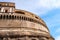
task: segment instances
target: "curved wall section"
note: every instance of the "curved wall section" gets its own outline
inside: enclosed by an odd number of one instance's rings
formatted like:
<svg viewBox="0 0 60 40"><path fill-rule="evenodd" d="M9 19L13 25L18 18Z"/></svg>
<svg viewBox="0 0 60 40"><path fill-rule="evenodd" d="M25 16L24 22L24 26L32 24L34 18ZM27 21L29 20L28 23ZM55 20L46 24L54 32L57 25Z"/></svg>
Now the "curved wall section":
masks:
<svg viewBox="0 0 60 40"><path fill-rule="evenodd" d="M23 10L15 9L15 3L7 2L0 2L0 40L54 40L53 36L52 38L49 32L49 30L46 25L44 21L38 16L30 12Z"/></svg>
<svg viewBox="0 0 60 40"><path fill-rule="evenodd" d="M9 27L13 27L14 29L14 27L21 28L19 27L26 28L30 28L35 30L35 29L43 31L48 32L47 28L46 28L40 24L39 24L32 22L20 20L0 20L1 21L0 24L0 28L4 28L5 26L5 28ZM3 21L3 25L2 23Z"/></svg>
<svg viewBox="0 0 60 40"><path fill-rule="evenodd" d="M0 14L0 19L5 19L3 20L10 19L14 20L12 19L17 20L23 20L32 22L37 23L42 25L48 29L46 26L47 25L42 24L40 21L30 17L28 17L24 15L13 15L9 14L11 15L7 14L2 14L1 16Z"/></svg>

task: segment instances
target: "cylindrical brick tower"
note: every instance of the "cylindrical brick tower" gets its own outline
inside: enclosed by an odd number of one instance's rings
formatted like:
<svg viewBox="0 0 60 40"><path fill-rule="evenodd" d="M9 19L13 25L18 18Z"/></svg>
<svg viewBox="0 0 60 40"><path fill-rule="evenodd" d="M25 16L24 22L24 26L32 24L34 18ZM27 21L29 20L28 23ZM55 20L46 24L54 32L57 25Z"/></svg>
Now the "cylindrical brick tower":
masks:
<svg viewBox="0 0 60 40"><path fill-rule="evenodd" d="M0 40L54 40L54 38L50 35L49 30L46 25L44 21L36 15L30 12L22 10L16 9L15 8L15 3L7 2L0 2Z"/></svg>

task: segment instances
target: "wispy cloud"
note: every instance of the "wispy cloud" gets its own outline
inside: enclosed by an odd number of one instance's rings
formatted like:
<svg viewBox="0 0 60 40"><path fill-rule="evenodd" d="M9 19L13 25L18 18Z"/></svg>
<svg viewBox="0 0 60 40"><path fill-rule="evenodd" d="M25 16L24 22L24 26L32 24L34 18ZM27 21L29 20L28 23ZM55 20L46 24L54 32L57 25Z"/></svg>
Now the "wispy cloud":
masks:
<svg viewBox="0 0 60 40"><path fill-rule="evenodd" d="M60 8L60 0L39 0L38 5L39 8L37 8L41 10L37 12L39 12L39 13L43 15L47 14L48 11L58 8Z"/></svg>
<svg viewBox="0 0 60 40"><path fill-rule="evenodd" d="M60 36L59 36L54 39L56 40L60 40Z"/></svg>
<svg viewBox="0 0 60 40"><path fill-rule="evenodd" d="M3 2L5 1L9 2L7 1L11 2L15 2L16 4L16 8L25 10L30 11L34 13L40 15L38 14L43 15L48 14L45 12L49 12L48 11L53 9L56 8L60 8L60 0L3 0ZM2 0L0 0L1 2ZM39 11L38 12L38 10L39 10Z"/></svg>
<svg viewBox="0 0 60 40"><path fill-rule="evenodd" d="M41 7L50 8L48 9L54 8L58 8L59 7L60 9L60 0L40 0L39 4L40 4Z"/></svg>

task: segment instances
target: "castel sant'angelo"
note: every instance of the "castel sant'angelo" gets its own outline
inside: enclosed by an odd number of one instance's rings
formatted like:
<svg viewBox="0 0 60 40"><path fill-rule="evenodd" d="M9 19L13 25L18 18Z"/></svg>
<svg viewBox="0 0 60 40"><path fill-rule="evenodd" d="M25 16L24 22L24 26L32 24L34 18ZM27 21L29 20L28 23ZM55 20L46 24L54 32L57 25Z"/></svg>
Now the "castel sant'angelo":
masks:
<svg viewBox="0 0 60 40"><path fill-rule="evenodd" d="M15 3L7 2L0 2L0 40L54 40L54 39L50 34L49 30L46 25L44 21L36 15L30 12L24 10L20 10L15 8Z"/></svg>

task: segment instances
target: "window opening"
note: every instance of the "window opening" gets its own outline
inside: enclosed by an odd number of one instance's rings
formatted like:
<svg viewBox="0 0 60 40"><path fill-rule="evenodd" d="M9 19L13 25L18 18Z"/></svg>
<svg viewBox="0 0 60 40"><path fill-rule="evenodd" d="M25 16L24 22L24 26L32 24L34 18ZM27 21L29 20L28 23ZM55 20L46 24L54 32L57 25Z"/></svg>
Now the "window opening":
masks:
<svg viewBox="0 0 60 40"><path fill-rule="evenodd" d="M9 12L7 11L9 10L5 10L5 13Z"/></svg>

